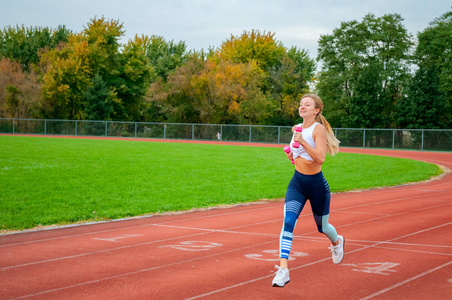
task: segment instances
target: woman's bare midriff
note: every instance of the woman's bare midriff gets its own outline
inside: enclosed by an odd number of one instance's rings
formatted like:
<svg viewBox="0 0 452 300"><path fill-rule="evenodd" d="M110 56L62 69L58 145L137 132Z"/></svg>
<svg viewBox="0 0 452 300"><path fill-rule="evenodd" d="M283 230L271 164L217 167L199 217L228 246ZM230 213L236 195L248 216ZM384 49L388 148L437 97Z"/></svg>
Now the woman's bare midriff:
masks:
<svg viewBox="0 0 452 300"><path fill-rule="evenodd" d="M317 162L313 161L309 161L301 157L297 157L295 160L295 167L298 172L307 175L313 175L318 173L322 170L320 165Z"/></svg>

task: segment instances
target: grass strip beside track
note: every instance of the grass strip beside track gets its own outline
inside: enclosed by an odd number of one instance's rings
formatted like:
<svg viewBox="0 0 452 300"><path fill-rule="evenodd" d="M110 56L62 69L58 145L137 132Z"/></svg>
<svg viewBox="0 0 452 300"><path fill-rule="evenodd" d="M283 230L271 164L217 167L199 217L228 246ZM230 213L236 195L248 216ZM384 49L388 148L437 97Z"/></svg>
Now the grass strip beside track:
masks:
<svg viewBox="0 0 452 300"><path fill-rule="evenodd" d="M252 147L196 144L78 139L56 139L33 137L0 136L0 230L18 230L56 224L61 225L84 221L96 221L172 211L181 211L190 209L284 197L287 185L293 174L293 167L279 148ZM399 158L341 153L333 157L328 156L323 166L323 171L333 193L343 191L396 185L428 179L441 173L441 169L436 165Z"/></svg>

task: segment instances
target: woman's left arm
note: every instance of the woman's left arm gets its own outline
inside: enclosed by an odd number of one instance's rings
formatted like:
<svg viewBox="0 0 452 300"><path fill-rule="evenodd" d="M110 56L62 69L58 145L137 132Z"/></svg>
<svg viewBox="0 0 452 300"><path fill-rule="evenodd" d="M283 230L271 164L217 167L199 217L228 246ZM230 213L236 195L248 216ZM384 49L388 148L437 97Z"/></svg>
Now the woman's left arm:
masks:
<svg viewBox="0 0 452 300"><path fill-rule="evenodd" d="M324 126L319 123L314 129L313 134L313 138L317 146L313 147L307 142L303 138L300 132L300 138L299 142L310 156L316 162L321 166L325 160L326 152L326 132Z"/></svg>

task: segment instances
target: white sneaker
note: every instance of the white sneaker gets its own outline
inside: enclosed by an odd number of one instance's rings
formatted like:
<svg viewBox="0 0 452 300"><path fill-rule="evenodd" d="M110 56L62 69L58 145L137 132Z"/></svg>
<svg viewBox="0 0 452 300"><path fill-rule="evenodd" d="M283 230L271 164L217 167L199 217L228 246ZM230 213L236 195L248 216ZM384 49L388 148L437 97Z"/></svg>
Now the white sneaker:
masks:
<svg viewBox="0 0 452 300"><path fill-rule="evenodd" d="M290 282L289 273L289 269L285 268L282 268L276 265L275 264L275 268L278 269L274 278L272 282L272 286L275 287L284 287L285 285L286 284Z"/></svg>
<svg viewBox="0 0 452 300"><path fill-rule="evenodd" d="M331 245L332 246L328 248L331 249L332 255L333 263L338 264L341 262L344 256L344 248L345 240L343 236L339 235L338 234L338 239L339 243L335 246Z"/></svg>

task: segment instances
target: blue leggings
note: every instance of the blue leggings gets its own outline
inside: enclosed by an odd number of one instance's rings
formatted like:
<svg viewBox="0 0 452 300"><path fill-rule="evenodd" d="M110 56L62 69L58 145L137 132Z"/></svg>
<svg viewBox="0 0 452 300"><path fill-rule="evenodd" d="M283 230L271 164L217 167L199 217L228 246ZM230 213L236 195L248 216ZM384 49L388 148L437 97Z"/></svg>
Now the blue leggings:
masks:
<svg viewBox="0 0 452 300"><path fill-rule="evenodd" d="M337 233L334 227L328 223L330 204L330 189L328 183L325 179L322 172L312 175L305 175L295 170L295 174L291 180L287 189L284 208L284 222L280 237L280 258L288 259L292 246L293 232L300 214L307 200L309 199L316 224L319 232L325 234L333 244L337 241Z"/></svg>

